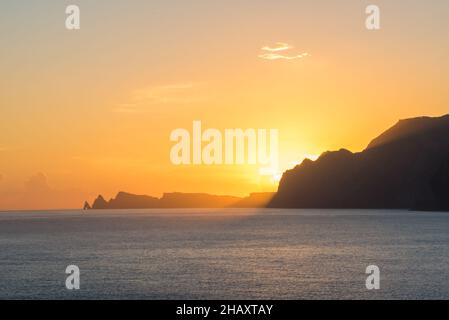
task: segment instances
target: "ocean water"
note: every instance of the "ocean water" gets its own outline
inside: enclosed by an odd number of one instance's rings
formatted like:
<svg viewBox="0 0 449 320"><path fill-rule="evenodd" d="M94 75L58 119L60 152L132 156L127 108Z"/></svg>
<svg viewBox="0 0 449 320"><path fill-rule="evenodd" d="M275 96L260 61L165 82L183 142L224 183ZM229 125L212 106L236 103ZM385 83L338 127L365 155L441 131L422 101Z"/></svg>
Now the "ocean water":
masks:
<svg viewBox="0 0 449 320"><path fill-rule="evenodd" d="M232 209L218 210L185 209L181 210L126 210L23 212L0 212L0 299L268 299L449 299L449 214L382 210L308 210ZM65 289L66 267L73 264L81 269L81 289L72 291ZM380 268L380 290L366 290L366 266L373 264Z"/></svg>

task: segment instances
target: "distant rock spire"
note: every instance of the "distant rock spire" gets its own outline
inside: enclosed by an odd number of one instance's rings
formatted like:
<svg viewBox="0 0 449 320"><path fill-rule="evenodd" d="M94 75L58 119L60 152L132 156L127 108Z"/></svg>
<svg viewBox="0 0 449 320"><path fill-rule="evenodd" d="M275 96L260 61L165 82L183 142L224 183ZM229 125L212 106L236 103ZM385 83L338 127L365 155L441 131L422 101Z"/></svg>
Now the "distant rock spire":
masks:
<svg viewBox="0 0 449 320"><path fill-rule="evenodd" d="M106 209L108 205L108 204L105 200L102 195L99 195L95 200L92 206L93 209Z"/></svg>
<svg viewBox="0 0 449 320"><path fill-rule="evenodd" d="M83 210L88 210L92 209L90 205L86 200L83 207Z"/></svg>

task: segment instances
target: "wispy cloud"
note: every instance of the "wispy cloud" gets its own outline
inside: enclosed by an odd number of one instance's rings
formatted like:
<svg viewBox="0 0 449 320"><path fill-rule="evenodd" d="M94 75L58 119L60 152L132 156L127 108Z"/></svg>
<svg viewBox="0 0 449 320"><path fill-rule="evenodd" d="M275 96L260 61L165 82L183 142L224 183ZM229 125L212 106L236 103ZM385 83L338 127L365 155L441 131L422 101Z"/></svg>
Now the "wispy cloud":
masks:
<svg viewBox="0 0 449 320"><path fill-rule="evenodd" d="M271 53L269 54L263 54L259 55L259 59L260 58L268 60L280 60L278 59L290 60L301 59L309 56L311 55L307 53L303 53L298 55L290 56L278 54Z"/></svg>
<svg viewBox="0 0 449 320"><path fill-rule="evenodd" d="M262 47L261 50L266 51L273 52L277 52L286 50L294 48L294 47L286 43L280 42L276 42L274 47L266 46Z"/></svg>
<svg viewBox="0 0 449 320"><path fill-rule="evenodd" d="M143 112L147 111L149 106L167 104L176 105L193 103L202 100L202 99L195 95L192 91L198 87L199 83L178 83L174 84L157 86L150 86L136 90L132 93L129 101L125 103L120 104L113 110L114 112L129 113Z"/></svg>
<svg viewBox="0 0 449 320"><path fill-rule="evenodd" d="M118 104L113 110L113 112L120 113L140 113L146 111L145 109L141 108L140 108L138 104Z"/></svg>
<svg viewBox="0 0 449 320"><path fill-rule="evenodd" d="M277 42L274 46L265 46L260 49L267 52L261 54L257 56L260 58L266 60L291 60L302 59L306 57L309 57L311 55L309 53L305 52L299 54L287 55L289 54L284 54L285 50L291 52L294 47L294 46L291 45L286 43L281 42Z"/></svg>
<svg viewBox="0 0 449 320"><path fill-rule="evenodd" d="M134 102L138 103L143 102L147 104L164 104L171 103L180 104L186 103L189 99L188 95L191 89L193 89L195 85L192 83L178 83L180 84L175 84L159 86L153 86L140 89L136 90L133 95Z"/></svg>
<svg viewBox="0 0 449 320"><path fill-rule="evenodd" d="M47 182L47 176L42 173L37 173L29 178L25 183L25 189L28 191L35 192L46 191L50 189L50 188Z"/></svg>

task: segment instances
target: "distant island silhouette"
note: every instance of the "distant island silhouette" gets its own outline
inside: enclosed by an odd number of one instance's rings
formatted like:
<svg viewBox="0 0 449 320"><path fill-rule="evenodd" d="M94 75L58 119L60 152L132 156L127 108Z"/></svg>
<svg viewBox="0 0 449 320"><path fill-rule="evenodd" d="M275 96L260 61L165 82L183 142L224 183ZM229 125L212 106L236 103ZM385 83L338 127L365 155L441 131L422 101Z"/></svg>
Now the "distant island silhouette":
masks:
<svg viewBox="0 0 449 320"><path fill-rule="evenodd" d="M269 202L275 193L252 193L247 197L224 196L201 193L166 193L160 198L144 195L137 195L124 192L119 192L116 197L106 201L100 194L94 201L91 207L87 200L84 205L84 209L133 209L156 208L245 208L255 208L266 207Z"/></svg>
<svg viewBox="0 0 449 320"><path fill-rule="evenodd" d="M401 209L439 211L449 211L449 114L441 117L421 117L402 120L369 143L366 149L361 152L353 153L344 149L324 153L315 161L307 159L293 169L287 171L283 174L277 193L253 193L245 198L194 193L166 193L160 198L119 192L115 198L107 201L100 195L91 205L86 201L83 209L121 209L144 208L223 208L227 207L256 208L264 207L275 208L343 208L378 209Z"/></svg>

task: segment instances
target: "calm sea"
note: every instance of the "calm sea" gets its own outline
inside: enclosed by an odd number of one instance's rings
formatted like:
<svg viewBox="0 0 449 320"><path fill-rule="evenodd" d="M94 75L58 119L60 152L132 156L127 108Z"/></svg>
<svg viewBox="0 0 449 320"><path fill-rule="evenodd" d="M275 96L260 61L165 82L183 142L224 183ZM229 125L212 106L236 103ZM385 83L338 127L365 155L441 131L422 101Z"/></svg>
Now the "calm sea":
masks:
<svg viewBox="0 0 449 320"><path fill-rule="evenodd" d="M0 298L53 299L320 299L449 299L449 214L378 210L242 210L238 209L220 210L185 209L181 210L116 210L94 211L0 212ZM65 270L68 265L77 265L81 271L81 288L75 292L65 289ZM366 266L376 264L381 271L380 290L368 291L365 286Z"/></svg>

